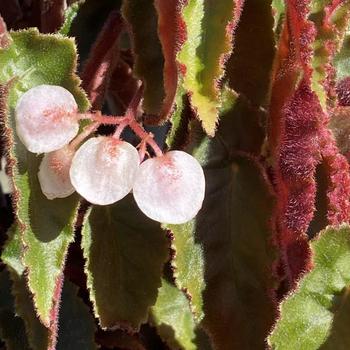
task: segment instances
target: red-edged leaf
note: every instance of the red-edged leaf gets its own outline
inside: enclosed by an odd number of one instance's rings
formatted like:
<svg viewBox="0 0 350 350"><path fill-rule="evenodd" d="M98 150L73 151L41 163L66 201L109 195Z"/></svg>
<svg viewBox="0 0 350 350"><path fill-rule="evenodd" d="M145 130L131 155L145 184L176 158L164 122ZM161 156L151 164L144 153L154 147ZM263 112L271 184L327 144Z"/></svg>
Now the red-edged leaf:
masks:
<svg viewBox="0 0 350 350"><path fill-rule="evenodd" d="M209 136L213 136L216 130L218 119L218 112L221 105L219 86L220 81L224 73L224 65L232 50L233 44L233 36L240 17L243 1L239 0L203 1L205 0L188 0L185 5L182 13L186 28L186 34L187 38L178 55L178 61L184 66L183 86L189 94L192 106L202 124L203 128Z"/></svg>
<svg viewBox="0 0 350 350"><path fill-rule="evenodd" d="M118 60L119 49L118 46L119 38L124 26L122 18L118 12L112 12L109 16L96 41L91 50L91 53L82 73L82 86L87 92L93 109L101 109L110 78Z"/></svg>
<svg viewBox="0 0 350 350"><path fill-rule="evenodd" d="M10 43L10 37L7 31L7 29L6 24L0 14L0 48L7 48Z"/></svg>
<svg viewBox="0 0 350 350"><path fill-rule="evenodd" d="M164 66L163 77L164 81L165 97L160 115L160 120L157 122L165 121L171 112L174 105L178 82L178 71L179 69L176 57L179 50L186 39L185 24L181 16L181 12L184 5L184 0L169 0L165 1L161 0L154 0L158 15L158 32L163 51L164 61Z"/></svg>
<svg viewBox="0 0 350 350"><path fill-rule="evenodd" d="M135 202L131 196L127 197L111 206L94 206L87 214L82 232L82 244L84 256L86 260L85 270L87 277L87 284L95 314L99 319L101 327L105 329L123 328L133 331L138 329L147 319L149 307L155 303L157 296L157 291L161 283L161 273L165 262L168 258L168 242L164 233L159 224L145 217L138 209Z"/></svg>
<svg viewBox="0 0 350 350"><path fill-rule="evenodd" d="M27 282L33 298L38 317L47 328L51 327L53 321L51 315L57 301L56 287L64 266L68 246L74 237L73 224L79 198L75 195L62 199L48 200L42 193L37 175L41 158L27 151L16 135L14 112L18 99L23 93L33 87L43 83L63 86L71 91L82 111L87 108L88 102L85 95L79 87L80 81L74 73L76 66L76 52L74 42L70 39L57 35L46 35L40 34L34 29L29 30L11 33L12 42L8 49L0 49L0 64L3 68L0 72L0 82L4 85L0 89L0 111L2 118L2 129L8 158L9 174L12 178L14 187L13 198L14 209L25 248L23 252L23 262L27 270ZM12 79L15 71L19 79ZM27 57L23 62L22 57Z"/></svg>
<svg viewBox="0 0 350 350"><path fill-rule="evenodd" d="M161 44L159 40L158 33L157 13L152 0L124 0L122 12L125 19L129 26L132 43L133 51L135 55L134 73L137 78L143 81L145 90L144 95L143 108L147 114L157 115L160 113L165 94L164 91L163 74L164 60Z"/></svg>
<svg viewBox="0 0 350 350"><path fill-rule="evenodd" d="M328 223L332 225L338 225L343 222L348 222L350 213L350 204L349 200L350 196L350 168L347 159L340 153L332 134L330 130L325 127L323 128L321 138L321 151L326 170L328 177L328 190L327 188L328 206L327 215Z"/></svg>
<svg viewBox="0 0 350 350"><path fill-rule="evenodd" d="M350 12L350 2L343 0L325 0L321 1L313 1L310 10L310 18L315 24L317 31L316 41L313 44L314 56L312 62L312 88L317 94L324 110L334 105L335 95L335 78L336 74L335 67L332 63L334 56L340 48L346 31L348 27Z"/></svg>
<svg viewBox="0 0 350 350"><path fill-rule="evenodd" d="M307 19L309 0L288 0L287 5L287 17L280 38L274 72L270 106L269 135L269 144L272 157L276 190L279 195L277 209L275 213L280 246L282 250L282 260L289 285L293 286L300 273L311 268L311 253L306 232L313 217L315 207L316 185L314 177L317 163L320 159L318 144L319 124L322 118L322 110L316 95L311 89L311 71L312 44L315 37L314 25Z"/></svg>
<svg viewBox="0 0 350 350"><path fill-rule="evenodd" d="M132 69L128 61L128 52L121 52L121 54L114 70L111 77L108 90L108 100L110 109L115 113L125 110L131 101L137 90L139 88L138 81L133 75ZM123 84L119 84L122 80Z"/></svg>
<svg viewBox="0 0 350 350"><path fill-rule="evenodd" d="M350 106L350 77L346 77L340 81L339 82L336 87L336 91L338 99L338 104L343 107Z"/></svg>

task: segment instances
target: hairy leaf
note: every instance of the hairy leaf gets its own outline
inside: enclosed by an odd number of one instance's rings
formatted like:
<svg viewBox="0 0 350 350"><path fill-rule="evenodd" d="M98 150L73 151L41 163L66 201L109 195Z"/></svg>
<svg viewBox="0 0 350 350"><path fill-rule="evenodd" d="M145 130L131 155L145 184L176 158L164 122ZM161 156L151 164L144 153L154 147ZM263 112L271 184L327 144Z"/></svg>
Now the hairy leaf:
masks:
<svg viewBox="0 0 350 350"><path fill-rule="evenodd" d="M124 27L123 19L117 11L112 11L107 19L92 48L88 59L81 74L82 78L82 87L86 90L93 109L98 110L102 108L106 92L110 82L111 76L118 61L119 55L119 39Z"/></svg>
<svg viewBox="0 0 350 350"><path fill-rule="evenodd" d="M349 201L350 195L350 171L348 162L345 156L340 153L332 133L329 129L324 127L321 134L322 159L327 171L328 179L327 198L328 196L328 207L327 214L328 224L333 225L337 225L343 222L348 222L350 218L350 205Z"/></svg>
<svg viewBox="0 0 350 350"><path fill-rule="evenodd" d="M72 285L72 283L66 281L63 289L62 300L60 307L60 315L55 318L59 324L52 327L48 330L42 325L36 315L31 295L28 290L25 279L25 268L21 261L21 254L23 249L19 231L15 225L9 230L9 237L1 257L9 269L12 282L12 287L8 289L10 293L11 288L15 299L14 312L24 320L26 334L30 345L32 349L39 350L55 349L62 350L77 349L81 347L85 349L96 349L94 342L94 321L87 308L77 296L77 288ZM18 316L17 318L23 322ZM57 335L57 328L59 331Z"/></svg>
<svg viewBox="0 0 350 350"><path fill-rule="evenodd" d="M328 0L312 1L310 11L310 18L315 24L317 31L316 39L313 44L313 49L314 53L312 61L313 72L312 85L313 90L317 93L322 106L325 110L327 105L332 104L331 99L334 98L334 79L335 75L334 68L331 64L334 56L340 48L345 31L347 28L350 16L350 4L348 1Z"/></svg>
<svg viewBox="0 0 350 350"><path fill-rule="evenodd" d="M143 106L146 113L153 114L159 114L162 107L162 103L165 95L164 90L163 80L164 58L162 52L162 48L158 37L157 26L157 13L152 0L126 0L123 5L123 14L130 27L133 46L133 50L135 54L135 58L134 73L136 77L143 81L145 87L144 96L144 101Z"/></svg>
<svg viewBox="0 0 350 350"><path fill-rule="evenodd" d="M281 27L283 26L283 20L285 16L285 1L283 0L272 0L271 2L272 10L272 14L274 18L274 29L276 40L279 36L281 31Z"/></svg>
<svg viewBox="0 0 350 350"><path fill-rule="evenodd" d="M181 12L184 4L182 0L168 0L170 1L155 0L154 3L157 10L158 18L158 34L162 47L164 59L164 70L163 74L165 95L159 121L158 122L166 120L171 112L175 101L176 92L177 92L179 67L176 57L178 52L186 39L185 25L181 16Z"/></svg>
<svg viewBox="0 0 350 350"><path fill-rule="evenodd" d="M138 329L141 323L146 321L149 307L155 303L157 295L157 290L160 285L161 272L165 261L168 257L168 244L164 233L157 223L148 219L140 212L132 198L128 196L114 205L101 207L97 206L93 207L86 218L83 230L82 244L86 261L85 269L88 280L88 286L96 317L98 317L102 328L122 327L128 329Z"/></svg>
<svg viewBox="0 0 350 350"><path fill-rule="evenodd" d="M279 40L273 72L268 129L268 142L274 174L275 187L278 194L278 201L274 215L277 226L278 238L281 251L281 258L288 287L292 287L301 272L310 269L310 250L306 231L313 217L315 207L316 185L314 176L317 164L320 160L319 139L320 127L323 117L322 110L316 94L311 90L311 68L312 46L315 36L315 26L308 20L310 0L288 0L286 4L286 19Z"/></svg>
<svg viewBox="0 0 350 350"><path fill-rule="evenodd" d="M195 219L189 222L181 225L166 225L166 228L170 230L173 236L172 247L175 252L175 256L172 261L172 265L174 269L174 275L177 287L187 293L191 301L191 308L198 322L204 317L203 304L203 298L202 293L205 288L204 271L204 257L203 248L198 241L197 243L193 234L195 231Z"/></svg>
<svg viewBox="0 0 350 350"><path fill-rule="evenodd" d="M38 315L43 323L49 328L51 323L50 314L54 306L54 296L57 282L62 271L68 246L73 238L73 230L72 226L77 206L77 196L74 195L65 199L48 200L41 191L37 176L40 158L26 150L15 133L14 109L18 99L23 93L32 87L41 84L50 84L61 85L72 92L82 110L86 109L88 105L85 95L79 88L79 80L74 74L76 66L76 54L74 42L70 39L56 35L43 35L32 29L27 31L12 33L12 44L8 49L0 51L0 64L2 68L0 74L0 81L2 85L1 104L0 111L3 117L5 138L8 151L8 162L11 166L10 171L14 184L14 199L15 211L22 233L22 238L25 245L24 264L28 271L28 285L34 296L34 302ZM8 84L9 79L15 79Z"/></svg>
<svg viewBox="0 0 350 350"><path fill-rule="evenodd" d="M159 291L156 303L150 310L151 321L157 328L157 330L161 337L170 347L175 349L194 350L198 349L194 341L195 339L195 330L196 326L189 305L189 301L183 293L170 283L164 279L162 279L162 285Z"/></svg>
<svg viewBox="0 0 350 350"><path fill-rule="evenodd" d="M10 42L10 36L7 30L6 24L0 14L0 47L1 49L6 48L9 46Z"/></svg>
<svg viewBox="0 0 350 350"><path fill-rule="evenodd" d="M72 24L77 15L81 5L83 4L84 0L80 0L71 4L65 11L64 14L64 21L60 29L59 28L59 33L63 35L67 35L68 36L70 32Z"/></svg>
<svg viewBox="0 0 350 350"><path fill-rule="evenodd" d="M342 327L349 322L349 316L344 313L348 300L348 289L350 282L350 228L347 224L337 228L329 227L320 233L318 237L311 243L312 251L314 255L314 268L299 281L297 290L284 300L281 306L281 316L269 338L269 342L273 349L293 350L298 349L346 349L349 342L348 334L342 333L345 337L334 339L332 333L341 331ZM328 345L322 348L323 343Z"/></svg>
<svg viewBox="0 0 350 350"><path fill-rule="evenodd" d="M329 126L336 140L339 150L345 155L349 158L350 152L350 137L349 139L350 131L350 108L347 106L344 107L342 106L335 109L331 118Z"/></svg>
<svg viewBox="0 0 350 350"><path fill-rule="evenodd" d="M350 63L349 59L350 53L350 31L348 30L343 42L342 46L338 54L335 56L334 61L334 65L336 72L336 81L340 81L350 76Z"/></svg>
<svg viewBox="0 0 350 350"><path fill-rule="evenodd" d="M221 111L221 123L216 136L212 142L206 138L196 123L185 124L186 105L177 118L182 117L181 121L174 125L168 137L168 142L171 148L184 147L188 152L193 154L201 163L209 168L215 167L219 168L226 165L228 155L234 152L247 152L259 155L260 153L264 137L264 133L260 124L264 118L264 113L254 108L243 98L226 89L222 95L224 99ZM198 237L197 218L183 225L164 225L172 234L172 247L175 253L172 262L176 285L190 297L191 307L197 321L201 320L204 314L203 307L203 292L205 288L205 257L203 245ZM184 133L188 134L189 144L181 137ZM252 135L249 139L244 137L245 133ZM179 125L184 122L184 126Z"/></svg>
<svg viewBox="0 0 350 350"><path fill-rule="evenodd" d="M190 96L191 103L205 131L212 136L215 134L216 127L218 120L218 110L220 106L220 99L218 87L219 82L223 75L224 71L223 65L232 50L233 33L238 22L243 1L239 0L223 0L219 2L215 2L200 0L190 0L186 2L183 11L183 19L186 26L187 38L178 55L178 61L183 65L184 69L183 85L188 92Z"/></svg>
<svg viewBox="0 0 350 350"><path fill-rule="evenodd" d="M244 157L229 157L234 152L249 145L240 140L240 128L231 129L239 115L240 107L236 103L228 102L227 109L222 111L223 115L216 137L211 140L199 132L192 123L191 130L192 141L187 148L201 163L204 167L207 186L203 207L193 222L182 225L169 227L174 233L173 245L175 252L174 258L176 283L192 297L192 307L200 316L202 297L204 316L202 323L213 341L214 348L227 349L241 349L264 348L264 340L273 321L275 306L272 295L273 283L272 270L276 260L273 244L274 232L270 220L274 204L274 197L264 175L262 170L254 160ZM254 322L249 321L250 315L254 315ZM203 271L205 279L203 284Z"/></svg>
<svg viewBox="0 0 350 350"><path fill-rule="evenodd" d="M8 238L1 257L2 259L9 269L12 282L12 293L15 299L15 311L24 322L26 334L31 348L38 350L44 350L48 349L50 337L55 343L57 334L46 328L42 325L36 315L32 298L28 289L25 277L25 267L22 262L21 259L23 248L20 231L16 225L13 225L8 232Z"/></svg>

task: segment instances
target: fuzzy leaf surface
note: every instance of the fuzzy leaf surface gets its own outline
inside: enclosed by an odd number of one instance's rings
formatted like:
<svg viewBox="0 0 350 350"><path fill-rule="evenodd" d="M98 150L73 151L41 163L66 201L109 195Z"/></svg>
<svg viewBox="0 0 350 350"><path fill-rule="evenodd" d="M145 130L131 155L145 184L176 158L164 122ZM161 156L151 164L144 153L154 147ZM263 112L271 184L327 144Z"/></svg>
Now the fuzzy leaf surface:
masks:
<svg viewBox="0 0 350 350"><path fill-rule="evenodd" d="M132 198L128 196L114 205L101 207L94 206L87 216L83 230L82 245L86 262L85 271L87 275L90 298L93 302L95 314L103 328L112 328L117 326L128 329L138 329L141 323L146 321L149 307L155 303L157 296L157 291L161 283L161 274L163 265L168 257L168 245L166 237L159 224L147 218L140 212Z"/></svg>
<svg viewBox="0 0 350 350"><path fill-rule="evenodd" d="M319 233L319 236L312 241L311 245L314 261L314 268L301 279L297 289L284 300L281 306L281 317L269 338L269 342L273 349L293 350L298 349L346 349L350 340L348 334L340 332L339 335L344 334L344 338L332 339L332 333L341 331L349 321L349 314L344 313L348 308L348 290L350 282L350 228L347 224L337 228L329 227Z"/></svg>
<svg viewBox="0 0 350 350"><path fill-rule="evenodd" d="M175 349L194 350L198 349L198 348L194 341L195 339L195 331L196 325L189 305L189 301L183 293L173 285L164 279L162 279L162 285L159 291L156 303L150 310L151 322L156 326L157 330L161 337L170 347Z"/></svg>
<svg viewBox="0 0 350 350"><path fill-rule="evenodd" d="M215 133L218 120L218 110L220 106L220 101L218 87L218 83L224 72L223 65L227 56L231 53L232 47L232 36L239 17L242 1L228 0L223 0L219 2L206 1L202 0L188 0L184 7L182 15L186 26L187 38L178 55L178 61L184 68L184 76L183 85L191 97L191 102L204 129L212 137Z"/></svg>
<svg viewBox="0 0 350 350"><path fill-rule="evenodd" d="M313 45L314 54L312 60L313 73L312 80L312 89L316 92L323 107L326 107L328 101L332 95L331 91L334 67L330 64L340 47L349 22L350 8L350 3L347 1L321 0L317 0L311 2L310 13L310 18L314 23L317 30L317 35Z"/></svg>
<svg viewBox="0 0 350 350"><path fill-rule="evenodd" d="M39 166L41 158L27 151L17 137L15 131L14 110L19 97L30 88L40 84L51 84L63 86L73 94L81 110L85 110L88 106L88 102L83 92L79 88L79 79L74 75L77 56L73 40L56 35L43 35L32 29L25 31L11 33L12 43L8 50L0 50L0 82L4 88L1 103L1 113L4 117L5 122L4 129L9 156L9 163L13 165L11 171L15 189L14 196L15 211L20 224L25 245L24 263L28 271L28 285L34 296L35 307L41 320L48 327L50 323L50 311L53 306L53 299L56 281L63 268L65 257L69 243L73 238L72 224L77 206L77 196L73 195L65 199L47 200L41 191L37 176ZM19 79L4 87L9 80L16 77Z"/></svg>
<svg viewBox="0 0 350 350"><path fill-rule="evenodd" d="M184 147L183 133L189 134L188 139L192 140L187 146L185 150L193 155L205 168L207 186L213 186L209 183L215 179L215 175L208 178L209 169L217 170L217 174L223 173L220 169L228 166L228 155L232 152L246 152L259 155L264 137L264 133L260 125L266 116L261 111L252 107L245 99L226 89L222 95L224 99L223 105L220 111L221 119L221 124L217 132L217 136L211 140L203 135L202 130L194 123L190 123L185 131L181 123L185 124L186 104L178 104L183 110L177 109L176 114L177 118L169 135L167 141L171 148ZM205 237L203 242L199 232L206 230L204 225L199 225L198 221L203 217L202 212L207 205L211 206L214 201L210 199L212 194L207 190L203 208L195 219L185 224L179 225L164 225L172 234L172 248L175 252L172 262L176 286L190 296L191 309L194 314L196 322L202 320L204 315L203 298L207 281L205 277L206 272L206 249L210 249L211 244L217 244ZM238 232L223 223L222 228L218 221L227 219L230 209L224 210L224 203L221 207L213 206L217 225L215 229L223 235L222 242L219 238L220 256L225 252L227 259L231 248L228 243ZM224 176L214 182L224 182L226 187L229 176ZM235 283L235 276L229 276L229 282ZM244 137L245 133L255 136L248 139ZM271 260L267 259L266 265L272 264L273 259L271 255ZM272 235L272 231L263 231L267 235ZM266 247L271 238L266 237ZM227 289L235 287L228 285ZM261 256L262 260L268 256ZM231 203L227 206L231 209Z"/></svg>
<svg viewBox="0 0 350 350"><path fill-rule="evenodd" d="M178 84L178 74L179 70L178 63L176 59L177 54L185 40L186 36L184 25L181 15L182 8L184 4L181 0L168 0L170 1L155 0L154 3L158 16L158 33L162 48L164 59L164 83L165 97L162 108L160 121L165 121L172 110L175 100Z"/></svg>
<svg viewBox="0 0 350 350"><path fill-rule="evenodd" d="M173 247L177 251L174 260L176 283L192 297L192 308L197 314L205 313L201 324L209 334L215 348L224 349L254 349L264 348L265 338L272 324L275 311L275 304L271 297L274 282L271 276L272 267L276 259L272 243L274 234L269 222L274 205L274 197L261 169L253 159L239 156L234 158L229 157L233 150L254 150L256 146L241 140L240 131L245 126L240 114L247 120L248 114L242 113L244 103L240 98L234 98L222 112L222 120L216 136L212 140L205 136L194 125L190 126L192 143L185 149L197 158L204 167L206 182L206 196L202 208L193 222L168 228L174 233ZM247 320L254 314L254 323ZM249 111L256 117L254 122L258 124L258 116ZM251 130L248 122L246 128Z"/></svg>
<svg viewBox="0 0 350 350"><path fill-rule="evenodd" d="M80 349L95 350L96 346L94 340L95 327L93 317L89 312L87 307L77 295L77 288L71 283L66 281L63 288L62 298L60 307L58 343L55 348L49 347L52 335L40 322L36 316L32 299L27 287L24 274L25 268L21 261L22 247L22 243L19 231L14 224L9 231L9 237L7 241L1 257L4 262L7 266L10 272L9 276L13 284L7 285L8 293L12 292L14 299L12 302L13 306L13 317L16 313L16 321L20 332L24 334L16 338L17 340L24 339L29 342L31 348L37 350L55 349L60 350ZM24 325L20 326L19 320ZM25 331L21 331L22 327ZM23 349L19 347L18 350Z"/></svg>
<svg viewBox="0 0 350 350"><path fill-rule="evenodd" d="M350 30L348 30L343 41L342 46L337 55L335 56L334 63L335 68L336 72L336 77L337 81L339 81L343 79L348 77L350 74L350 59L349 61L350 53Z"/></svg>
<svg viewBox="0 0 350 350"><path fill-rule="evenodd" d="M14 225L8 230L8 238L1 256L10 273L10 278L12 282L11 292L14 297L14 309L16 313L24 322L26 337L31 348L38 350L46 350L49 345L49 331L39 320L36 315L32 298L28 289L25 276L25 267L22 262L21 258L23 250L23 245L21 239L21 233L16 224Z"/></svg>
<svg viewBox="0 0 350 350"><path fill-rule="evenodd" d="M176 251L176 255L172 261L172 265L174 269L174 275L178 288L187 292L190 297L192 310L197 320L201 320L204 316L203 303L203 290L205 289L204 270L204 255L203 248L199 242L196 242L194 234L196 225L195 219L189 222L181 225L168 225L165 227L172 232L173 236L172 248Z"/></svg>
<svg viewBox="0 0 350 350"><path fill-rule="evenodd" d="M69 35L70 29L71 31L72 24L74 20L78 14L78 12L84 0L83 0L72 3L65 11L64 14L64 21L60 29L59 28L59 33L63 35Z"/></svg>

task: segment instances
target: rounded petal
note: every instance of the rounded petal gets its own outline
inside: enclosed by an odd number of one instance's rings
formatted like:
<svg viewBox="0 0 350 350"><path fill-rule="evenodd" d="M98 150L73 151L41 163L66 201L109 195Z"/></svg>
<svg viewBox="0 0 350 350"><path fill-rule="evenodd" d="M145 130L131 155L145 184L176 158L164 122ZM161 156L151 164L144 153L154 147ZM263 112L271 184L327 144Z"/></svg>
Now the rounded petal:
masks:
<svg viewBox="0 0 350 350"><path fill-rule="evenodd" d="M67 146L59 150L45 154L40 165L39 169L38 176L42 191L48 199L63 198L67 197L72 194L75 190L70 180L69 171L74 153Z"/></svg>
<svg viewBox="0 0 350 350"><path fill-rule="evenodd" d="M205 180L202 168L196 159L184 152L180 151L170 151L163 156L149 159L142 163L141 165L133 187L133 195L139 207L145 215L153 219L162 223L177 224L185 223L193 218L201 208L204 197L205 189Z"/></svg>
<svg viewBox="0 0 350 350"><path fill-rule="evenodd" d="M29 90L22 95L17 104L15 113L16 117L16 127L17 135L28 150L34 153L45 153L57 150L69 143L76 135L79 129L79 123L76 114L78 107L72 94L67 90L60 86L48 85L39 85Z"/></svg>
<svg viewBox="0 0 350 350"><path fill-rule="evenodd" d="M111 204L123 198L130 192L137 172L139 167L139 156L136 148L126 142L109 137L99 136L101 137L92 138L85 142L77 151L73 159L70 171L71 181L77 192L90 202L94 204L104 205Z"/></svg>

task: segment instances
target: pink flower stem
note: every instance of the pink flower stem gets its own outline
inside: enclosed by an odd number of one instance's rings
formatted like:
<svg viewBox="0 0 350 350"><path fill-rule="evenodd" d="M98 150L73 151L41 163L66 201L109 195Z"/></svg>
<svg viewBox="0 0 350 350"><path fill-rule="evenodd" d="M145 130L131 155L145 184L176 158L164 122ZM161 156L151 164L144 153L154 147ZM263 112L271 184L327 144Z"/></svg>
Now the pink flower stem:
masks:
<svg viewBox="0 0 350 350"><path fill-rule="evenodd" d="M95 122L86 126L80 134L78 134L76 138L72 140L70 144L69 145L73 150L77 149L82 142L89 136L94 132L95 132L98 127L100 124L99 122Z"/></svg>
<svg viewBox="0 0 350 350"><path fill-rule="evenodd" d="M141 156L144 156L146 152L145 144L147 143L153 150L156 156L161 156L164 154L153 138L152 134L145 131L145 130L136 120L137 113L142 99L143 91L143 87L140 86L129 105L125 114L125 116L109 116L103 115L99 112L91 113L84 113L78 114L78 118L92 120L93 123L84 128L84 129L69 145L75 149L89 136L97 129L100 124L118 125L113 135L114 138L119 139L124 129L129 126L138 137L142 140L140 144L144 149L144 151L141 150Z"/></svg>
<svg viewBox="0 0 350 350"><path fill-rule="evenodd" d="M143 127L136 121L137 112L142 99L143 91L143 86L140 86L129 105L125 114L125 119L117 128L113 136L114 138L119 138L122 132L126 126L129 126L133 131L140 139L148 144L153 150L157 156L162 156L163 152L154 140L152 134L145 131Z"/></svg>
<svg viewBox="0 0 350 350"><path fill-rule="evenodd" d="M139 123L134 120L129 121L129 126L134 132L141 140L145 140L148 144L153 150L157 157L159 156L159 157L163 155L163 152L153 138L153 136L151 133L147 133Z"/></svg>
<svg viewBox="0 0 350 350"><path fill-rule="evenodd" d="M125 116L109 116L103 115L99 112L95 112L97 113L89 113L79 114L79 119L87 119L92 120L101 124L117 125L122 123L126 118Z"/></svg>

